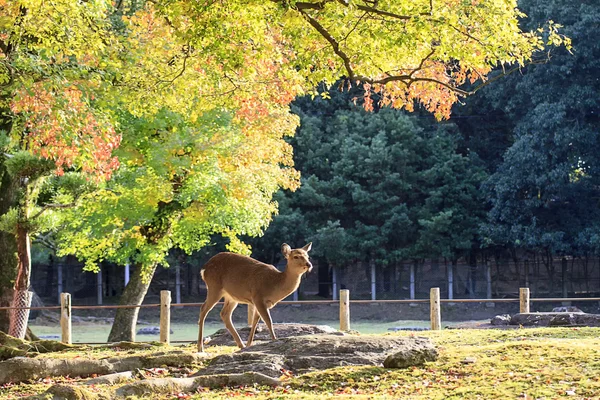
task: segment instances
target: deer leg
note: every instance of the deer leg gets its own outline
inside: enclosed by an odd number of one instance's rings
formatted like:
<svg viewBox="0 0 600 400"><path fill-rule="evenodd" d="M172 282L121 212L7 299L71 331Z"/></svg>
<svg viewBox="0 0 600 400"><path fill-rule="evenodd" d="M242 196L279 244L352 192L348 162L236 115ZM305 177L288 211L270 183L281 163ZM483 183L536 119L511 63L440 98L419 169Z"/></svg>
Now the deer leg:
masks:
<svg viewBox="0 0 600 400"><path fill-rule="evenodd" d="M222 309L220 314L223 321L226 327L231 334L233 338L237 344L239 348L244 348L245 346L242 341L236 329L232 322L232 313L239 303L226 296L225 299L225 303Z"/></svg>
<svg viewBox="0 0 600 400"><path fill-rule="evenodd" d="M214 307L223 296L222 290L214 293L209 290L207 293L207 297L204 303L202 304L198 323L199 327L198 343L197 345L199 353L204 351L203 333L204 323L207 315Z"/></svg>
<svg viewBox="0 0 600 400"><path fill-rule="evenodd" d="M254 313L252 317L251 328L249 336L246 345L248 347L252 344L257 327L258 323L260 319L260 315L256 309L255 307L254 309Z"/></svg>
<svg viewBox="0 0 600 400"><path fill-rule="evenodd" d="M272 321L269 310L266 306L266 305L261 302L254 302L255 308L267 326L268 329L273 340L277 340L272 326Z"/></svg>

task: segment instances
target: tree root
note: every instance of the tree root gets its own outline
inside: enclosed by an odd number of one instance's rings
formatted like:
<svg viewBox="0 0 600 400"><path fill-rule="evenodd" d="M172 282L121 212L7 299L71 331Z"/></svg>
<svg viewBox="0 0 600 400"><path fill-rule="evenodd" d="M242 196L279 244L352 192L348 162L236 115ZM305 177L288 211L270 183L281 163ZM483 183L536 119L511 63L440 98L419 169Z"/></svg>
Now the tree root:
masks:
<svg viewBox="0 0 600 400"><path fill-rule="evenodd" d="M72 359L28 358L20 357L0 362L0 384L11 382L16 383L24 381L56 376L66 376L77 377L95 375L103 375L139 369L169 366L180 366L197 364L205 358L193 353L172 352L170 353L161 353L151 356L116 357L100 360L76 358Z"/></svg>
<svg viewBox="0 0 600 400"><path fill-rule="evenodd" d="M13 357L24 356L30 353L43 353L61 351L68 349L78 348L76 346L70 345L55 341L49 340L43 340L29 341L16 338L9 335L3 332L0 332L0 360L6 360Z"/></svg>
<svg viewBox="0 0 600 400"><path fill-rule="evenodd" d="M281 383L278 379L272 378L260 373L252 372L248 372L241 374L208 375L196 377L184 378L160 378L144 380L123 386L115 391L117 397L138 396L144 396L152 393L159 394L180 393L178 392L186 393L193 392L202 387L217 388L228 386L245 386L255 384L273 386L279 386Z"/></svg>

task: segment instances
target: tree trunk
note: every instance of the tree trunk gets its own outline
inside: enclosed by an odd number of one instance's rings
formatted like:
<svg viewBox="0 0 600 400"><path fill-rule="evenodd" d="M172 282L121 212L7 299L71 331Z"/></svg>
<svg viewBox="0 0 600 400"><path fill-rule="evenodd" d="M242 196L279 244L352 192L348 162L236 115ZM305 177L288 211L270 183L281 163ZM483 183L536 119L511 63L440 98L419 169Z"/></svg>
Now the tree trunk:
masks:
<svg viewBox="0 0 600 400"><path fill-rule="evenodd" d="M139 308L118 308L114 320L108 339L109 342L128 341L135 341L136 326L139 313ZM153 265L148 269L149 273L146 275L148 278L146 283L142 278L142 266L137 265L131 276L130 280L124 289L119 302L120 305L141 305L150 285L153 276L158 265Z"/></svg>
<svg viewBox="0 0 600 400"><path fill-rule="evenodd" d="M0 231L0 307L6 307L10 306L13 295L13 283L16 277L17 258L16 255L17 250L15 236L11 233ZM0 215L7 213L10 209L16 205L15 188L13 181L6 171L3 163L0 162ZM0 331L4 332L8 332L9 322L10 318L9 314L10 310L0 310Z"/></svg>
<svg viewBox="0 0 600 400"><path fill-rule="evenodd" d="M25 218L19 218L20 220L17 224L16 230L17 258L17 277L15 281L12 305L14 307L29 307L31 304L31 295L29 291L31 270L30 247L30 241L28 229L26 223L20 221L26 221L26 208L19 211ZM30 309L13 309L10 314L9 335L22 339L25 337Z"/></svg>

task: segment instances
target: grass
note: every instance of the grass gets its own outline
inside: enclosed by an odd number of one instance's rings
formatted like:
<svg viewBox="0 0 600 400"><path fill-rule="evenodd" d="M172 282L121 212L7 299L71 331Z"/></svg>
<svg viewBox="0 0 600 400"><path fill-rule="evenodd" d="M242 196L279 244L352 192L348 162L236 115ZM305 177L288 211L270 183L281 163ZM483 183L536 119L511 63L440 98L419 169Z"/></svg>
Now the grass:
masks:
<svg viewBox="0 0 600 400"><path fill-rule="evenodd" d="M301 399L320 400L324 398L359 399L540 399L600 399L600 328L537 328L533 329L499 330L454 330L386 333L386 335L410 336L415 335L429 337L435 342L440 354L439 360L423 367L400 370L394 370L377 367L342 367L289 378L285 386L277 388L259 387L232 388L213 391L202 391L192 395L190 399L227 399L239 397L250 397L260 399ZM43 382L31 383L0 388L0 398L13 399L20 395L43 392L49 385ZM107 350L86 353L94 357L106 357ZM233 348L212 348L210 352L232 352ZM154 396L153 399L173 399L178 397L174 394L169 396ZM183 348L194 351L192 345Z"/></svg>

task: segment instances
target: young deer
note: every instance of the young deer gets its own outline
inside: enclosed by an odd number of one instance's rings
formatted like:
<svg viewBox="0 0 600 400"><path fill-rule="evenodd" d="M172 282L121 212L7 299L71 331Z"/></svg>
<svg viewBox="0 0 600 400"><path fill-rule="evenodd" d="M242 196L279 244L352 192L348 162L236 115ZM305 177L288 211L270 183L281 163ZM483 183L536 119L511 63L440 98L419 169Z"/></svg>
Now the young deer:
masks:
<svg viewBox="0 0 600 400"><path fill-rule="evenodd" d="M298 288L303 274L312 270L312 266L308 254L313 243L309 243L304 247L292 250L288 244L282 244L282 252L287 261L286 269L282 273L273 266L242 255L231 253L220 253L211 258L205 265L201 271L201 275L207 286L207 297L200 310L199 322L198 351L204 352L203 337L203 330L205 318L220 299L224 297L224 305L220 314L223 322L237 344L241 348L245 347L232 322L232 313L239 303L250 304L254 306L251 329L246 346L251 346L258 322L261 317L269 329L272 339L276 339L269 310Z"/></svg>

